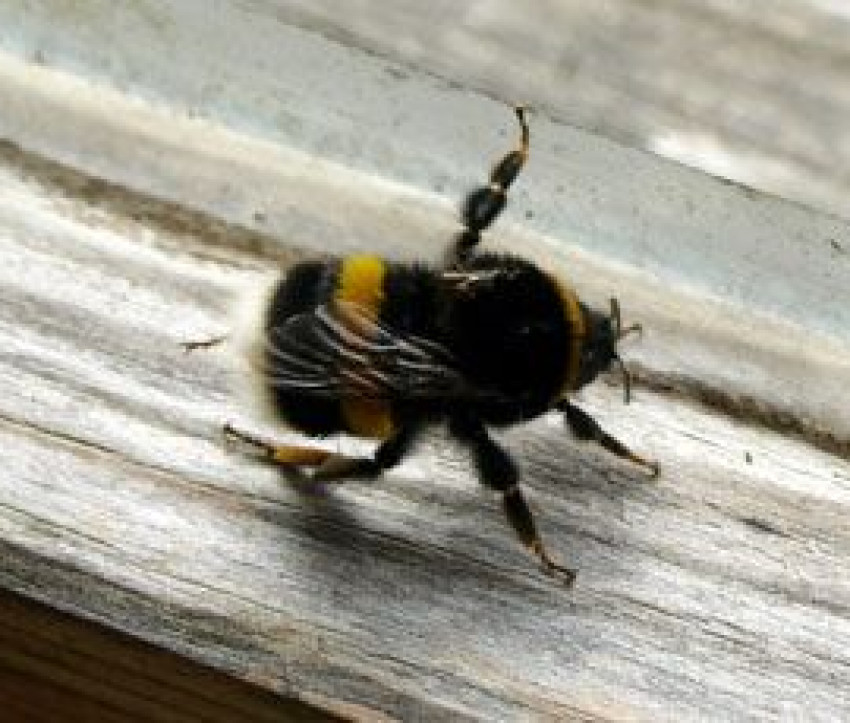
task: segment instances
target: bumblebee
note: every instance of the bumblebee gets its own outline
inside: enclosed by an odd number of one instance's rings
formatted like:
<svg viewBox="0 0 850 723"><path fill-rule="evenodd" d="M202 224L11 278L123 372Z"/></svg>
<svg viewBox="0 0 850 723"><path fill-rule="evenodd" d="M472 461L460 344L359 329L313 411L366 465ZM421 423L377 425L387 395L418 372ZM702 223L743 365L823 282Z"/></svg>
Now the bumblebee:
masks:
<svg viewBox="0 0 850 723"><path fill-rule="evenodd" d="M443 268L397 263L372 255L305 261L294 266L275 283L267 299L254 365L277 418L313 438L341 432L378 441L371 457L350 457L308 446L277 445L226 425L226 433L251 445L274 462L287 467L312 468L314 480L375 477L402 461L418 432L428 423L447 422L451 435L471 448L481 483L501 494L507 519L522 542L537 556L544 570L572 584L576 571L555 562L544 547L520 488L518 468L508 453L489 435L488 428L518 424L552 410L560 411L573 433L658 474L657 464L635 454L601 428L592 417L568 400L570 393L582 388L616 363L622 368L627 401L630 379L615 349L620 338L638 326L623 327L616 299L607 314L587 307L568 284L516 255L478 252L481 236L505 208L508 190L525 163L529 149L529 131L523 107L515 109L521 132L519 144L495 165L486 184L468 193L460 211L463 227L451 244Z"/></svg>

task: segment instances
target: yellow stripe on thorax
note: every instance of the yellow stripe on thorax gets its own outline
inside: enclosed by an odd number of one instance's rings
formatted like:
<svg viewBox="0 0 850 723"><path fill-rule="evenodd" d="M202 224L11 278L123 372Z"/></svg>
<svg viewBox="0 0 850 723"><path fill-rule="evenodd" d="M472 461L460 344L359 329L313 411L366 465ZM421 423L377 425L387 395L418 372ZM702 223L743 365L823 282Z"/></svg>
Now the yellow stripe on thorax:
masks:
<svg viewBox="0 0 850 723"><path fill-rule="evenodd" d="M384 298L384 282L386 271L386 264L380 257L368 255L359 255L343 259L335 295L336 300L357 305L361 313L373 321L378 319ZM390 405L382 400L344 397L341 402L341 412L348 430L355 435L372 438L384 439L390 436L394 430Z"/></svg>
<svg viewBox="0 0 850 723"><path fill-rule="evenodd" d="M556 279L553 280L561 298L565 317L569 325L570 337L570 346L566 365L564 381L559 396L563 396L569 391L575 390L578 382L580 371L582 349L587 332L583 313L577 296L574 290Z"/></svg>

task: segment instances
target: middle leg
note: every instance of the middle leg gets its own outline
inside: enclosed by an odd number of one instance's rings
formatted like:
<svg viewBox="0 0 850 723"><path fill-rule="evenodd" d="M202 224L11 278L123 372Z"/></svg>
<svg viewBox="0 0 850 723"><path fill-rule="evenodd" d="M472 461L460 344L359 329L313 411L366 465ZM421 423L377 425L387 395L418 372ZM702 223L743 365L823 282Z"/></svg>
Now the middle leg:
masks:
<svg viewBox="0 0 850 723"><path fill-rule="evenodd" d="M572 585L576 576L575 570L556 563L548 554L537 531L532 514L518 485L519 477L517 467L509 455L490 437L482 423L478 419L456 418L451 421L451 431L454 436L471 446L482 483L486 486L502 493L504 510L510 524L523 544L537 556L547 574L561 577L566 585Z"/></svg>

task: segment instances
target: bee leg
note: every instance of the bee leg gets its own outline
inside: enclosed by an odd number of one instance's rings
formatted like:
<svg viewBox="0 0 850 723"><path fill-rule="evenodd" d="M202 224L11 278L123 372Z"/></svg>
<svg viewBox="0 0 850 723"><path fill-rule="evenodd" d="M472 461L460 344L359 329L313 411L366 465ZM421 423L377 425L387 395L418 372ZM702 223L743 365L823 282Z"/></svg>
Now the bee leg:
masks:
<svg viewBox="0 0 850 723"><path fill-rule="evenodd" d="M410 447L417 429L411 425L400 428L394 435L380 444L372 457L351 457L315 447L307 447L285 444L274 444L254 435L235 428L228 422L224 427L224 434L228 437L248 445L271 462L287 467L314 467L315 471L310 479L317 482L327 482L348 477L355 478L363 478L376 477L384 471L398 464Z"/></svg>
<svg viewBox="0 0 850 723"><path fill-rule="evenodd" d="M328 481L339 480L343 478L370 478L377 477L385 471L399 464L410 448L417 430L414 425L406 425L398 429L393 436L383 441L375 451L373 457L352 457L336 454L332 454L319 464L311 479L315 481Z"/></svg>
<svg viewBox="0 0 850 723"><path fill-rule="evenodd" d="M399 463L409 448L414 438L415 430L413 426L402 427L391 437L380 444L372 457L351 457L315 447L291 445L277 445L237 429L228 423L224 427L225 435L250 446L269 461L287 467L307 467L316 468L309 480L316 481L330 481L345 478L368 478L376 476Z"/></svg>
<svg viewBox="0 0 850 723"><path fill-rule="evenodd" d="M640 456L630 450L622 443L603 430L595 419L581 409L564 400L560 402L557 408L565 413L565 418L573 433L581 441L595 441L607 450L618 456L629 460L647 469L652 477L657 477L659 473L658 463Z"/></svg>
<svg viewBox="0 0 850 723"><path fill-rule="evenodd" d="M459 234L452 249L453 265L461 265L469 256L473 247L480 243L480 233L491 225L505 207L507 190L518 175L528 156L529 144L529 131L525 116L524 106L516 106L515 110L521 129L521 136L518 148L507 153L496 165L491 172L488 185L479 187L468 194L463 203L461 215L465 230Z"/></svg>
<svg viewBox="0 0 850 723"><path fill-rule="evenodd" d="M471 446L482 484L502 493L504 510L509 523L523 544L537 556L547 574L560 577L567 586L572 586L576 576L575 570L556 563L548 554L537 531L532 514L518 485L519 474L516 466L511 458L488 434L480 420L457 418L451 421L451 431L457 438Z"/></svg>
<svg viewBox="0 0 850 723"><path fill-rule="evenodd" d="M316 447L288 445L278 445L251 434L235 428L229 422L224 425L223 430L226 438L237 441L251 448L261 456L272 462L285 466L292 467L300 466L315 467L319 466L329 458L335 455L331 452Z"/></svg>

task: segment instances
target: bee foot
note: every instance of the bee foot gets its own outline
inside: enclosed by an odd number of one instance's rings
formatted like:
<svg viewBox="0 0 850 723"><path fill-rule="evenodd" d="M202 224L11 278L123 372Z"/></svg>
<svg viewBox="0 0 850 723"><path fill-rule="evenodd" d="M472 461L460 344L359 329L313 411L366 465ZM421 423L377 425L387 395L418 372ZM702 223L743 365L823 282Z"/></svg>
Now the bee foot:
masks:
<svg viewBox="0 0 850 723"><path fill-rule="evenodd" d="M542 561L543 572L552 577L557 578L567 587L572 587L575 581L577 574L577 570L560 565L548 559Z"/></svg>
<svg viewBox="0 0 850 723"><path fill-rule="evenodd" d="M324 482L347 478L361 478L375 476L379 471L374 460L370 458L360 457L350 457L336 454L332 454L325 459L316 469L311 478L314 482Z"/></svg>
<svg viewBox="0 0 850 723"><path fill-rule="evenodd" d="M226 422L222 427L222 433L226 443L237 443L249 448L253 453L269 456L273 448L271 444L255 436L235 428L230 422Z"/></svg>
<svg viewBox="0 0 850 723"><path fill-rule="evenodd" d="M531 549L539 557L544 572L551 577L559 578L568 588L573 585L577 575L577 570L562 565L557 563L551 559L539 539L532 542Z"/></svg>
<svg viewBox="0 0 850 723"><path fill-rule="evenodd" d="M657 461L635 456L633 461L645 469L646 472L649 479L658 479L660 472L660 468Z"/></svg>

